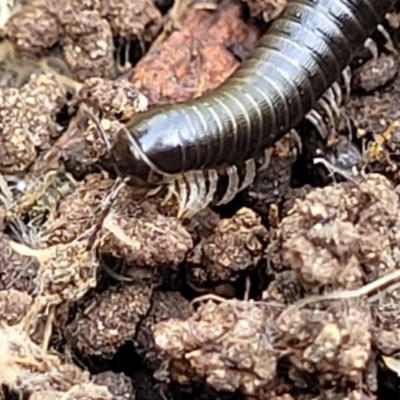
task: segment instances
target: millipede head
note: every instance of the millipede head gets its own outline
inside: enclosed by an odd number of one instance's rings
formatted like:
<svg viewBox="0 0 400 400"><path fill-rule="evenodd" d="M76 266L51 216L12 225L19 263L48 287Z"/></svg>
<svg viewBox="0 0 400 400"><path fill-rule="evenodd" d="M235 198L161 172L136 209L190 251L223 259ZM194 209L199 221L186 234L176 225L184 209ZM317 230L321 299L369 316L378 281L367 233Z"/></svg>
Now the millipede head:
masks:
<svg viewBox="0 0 400 400"><path fill-rule="evenodd" d="M163 178L162 174L158 173L144 154L132 133L124 126L117 134L111 146L110 150L115 163L115 167L119 175L130 178L134 181L143 183L156 184L161 182Z"/></svg>
<svg viewBox="0 0 400 400"><path fill-rule="evenodd" d="M86 113L96 126L103 139L106 146L111 156L111 164L105 169L112 168L116 172L119 177L124 178L125 181L141 185L146 184L157 184L162 180L163 176L151 162L144 153L134 135L126 126L123 125L111 141L109 136L104 130L99 119L93 112L89 106L82 102L81 107Z"/></svg>

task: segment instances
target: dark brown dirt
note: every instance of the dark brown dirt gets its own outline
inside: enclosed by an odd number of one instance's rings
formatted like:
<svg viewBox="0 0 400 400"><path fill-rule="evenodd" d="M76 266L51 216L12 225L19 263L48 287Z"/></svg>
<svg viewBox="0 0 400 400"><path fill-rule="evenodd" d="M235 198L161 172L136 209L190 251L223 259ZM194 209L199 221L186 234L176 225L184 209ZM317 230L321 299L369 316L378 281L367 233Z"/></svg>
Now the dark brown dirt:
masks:
<svg viewBox="0 0 400 400"><path fill-rule="evenodd" d="M6 6L0 10L0 17L9 18L0 31L0 398L39 400L166 400L241 400L381 400L400 397L400 368L396 357L400 350L400 174L400 96L399 55L377 32L378 58L361 53L354 64L352 91L349 101L341 105L341 119L325 139L306 121L271 148L269 167L259 172L251 186L224 207L209 207L187 220L177 218L178 205L165 187L120 186L108 146L131 117L154 106L189 100L215 89L231 75L261 36L267 24L279 16L285 6L286 0L139 0L35 0L24 3L15 15L9 15ZM400 14L393 12L384 24L398 48ZM315 157L326 160L316 166Z"/></svg>

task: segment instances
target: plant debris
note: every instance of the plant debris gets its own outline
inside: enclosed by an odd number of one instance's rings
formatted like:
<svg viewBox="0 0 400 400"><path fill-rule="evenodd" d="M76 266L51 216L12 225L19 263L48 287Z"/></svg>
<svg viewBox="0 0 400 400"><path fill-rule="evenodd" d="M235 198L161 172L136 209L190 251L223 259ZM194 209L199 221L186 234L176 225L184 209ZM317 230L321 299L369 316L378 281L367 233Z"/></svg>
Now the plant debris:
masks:
<svg viewBox="0 0 400 400"><path fill-rule="evenodd" d="M261 15L265 22L269 22L277 18L281 13L284 9L287 3L287 0L241 0L247 4L251 14L254 18Z"/></svg>
<svg viewBox="0 0 400 400"><path fill-rule="evenodd" d="M171 358L170 373L174 379L181 383L186 383L192 380L205 379L208 384L218 390L234 391L239 389L247 395L255 395L259 389L268 385L274 380L277 360L276 354L273 350L273 335L270 331L270 327L277 314L278 308L271 308L266 305L255 305L250 302L230 301L223 301L218 304L210 301L198 309L190 318L185 320L171 319L160 322L155 326L154 335L156 346Z"/></svg>
<svg viewBox="0 0 400 400"><path fill-rule="evenodd" d="M16 174L25 172L35 162L38 149L50 148L50 138L58 133L60 129L55 120L56 115L66 101L66 92L53 76L41 74L31 76L29 81L19 89L13 88L0 88L0 128L2 132L0 140L0 172L6 174Z"/></svg>
<svg viewBox="0 0 400 400"><path fill-rule="evenodd" d="M118 348L126 341L135 336L137 325L141 319L147 312L150 306L151 288L138 284L131 284L120 287L111 287L101 294L95 295L80 306L81 311L76 314L74 321L67 325L65 329L65 336L71 347L87 355L96 355L105 357L115 354Z"/></svg>
<svg viewBox="0 0 400 400"><path fill-rule="evenodd" d="M252 184L227 205L207 208L190 218L178 219L178 205L170 187L154 187L121 179L111 150L125 132L124 127L139 114L157 106L191 100L215 89L232 74L287 5L287 0L123 0L4 1L0 5L0 338L0 398L39 400L158 400L162 399L279 400L379 400L399 397L400 309L400 222L399 135L400 129L398 55L399 4L387 17L367 47L354 60L350 100L341 104L337 123L323 135L306 120L270 148L267 168L258 171ZM222 177L218 190L226 183Z"/></svg>
<svg viewBox="0 0 400 400"><path fill-rule="evenodd" d="M261 225L261 218L250 209L242 208L231 218L220 220L211 235L201 240L187 258L194 279L199 283L218 281L228 281L233 279L238 272L245 271L256 266L261 259L263 254L268 235L266 228Z"/></svg>

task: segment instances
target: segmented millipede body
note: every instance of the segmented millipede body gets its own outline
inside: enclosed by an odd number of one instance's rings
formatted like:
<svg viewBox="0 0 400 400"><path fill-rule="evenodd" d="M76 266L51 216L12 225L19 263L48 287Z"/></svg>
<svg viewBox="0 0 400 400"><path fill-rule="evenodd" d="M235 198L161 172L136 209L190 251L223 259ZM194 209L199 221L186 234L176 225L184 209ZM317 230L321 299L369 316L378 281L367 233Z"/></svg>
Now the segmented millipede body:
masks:
<svg viewBox="0 0 400 400"><path fill-rule="evenodd" d="M134 176L148 182L161 178L178 184L181 214L193 214L212 202L216 191L218 175L222 171L228 178L227 190L219 203L227 203L239 191L251 184L258 169L265 167L268 161L268 151L275 142L294 128L306 117L322 129L324 125L315 107L320 106L332 117L338 110L341 92L338 82L355 55L390 10L395 0L289 0L284 12L275 20L252 53L239 67L229 79L214 91L188 102L158 107L137 115L119 133L111 150L120 173L126 176Z"/></svg>

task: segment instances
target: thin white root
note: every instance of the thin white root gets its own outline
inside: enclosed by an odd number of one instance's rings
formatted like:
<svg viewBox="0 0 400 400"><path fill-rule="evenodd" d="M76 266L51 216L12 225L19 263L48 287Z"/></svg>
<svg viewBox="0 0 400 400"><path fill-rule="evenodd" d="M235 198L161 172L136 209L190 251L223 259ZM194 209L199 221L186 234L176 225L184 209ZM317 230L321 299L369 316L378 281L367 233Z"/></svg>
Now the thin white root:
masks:
<svg viewBox="0 0 400 400"><path fill-rule="evenodd" d="M294 303L291 307L300 308L310 304L327 300L337 300L355 298L364 296L368 295L373 292L393 281L400 279L400 270L396 270L360 288L352 290L348 290L340 291L318 295L312 295L298 301ZM375 301L378 297L372 297Z"/></svg>

